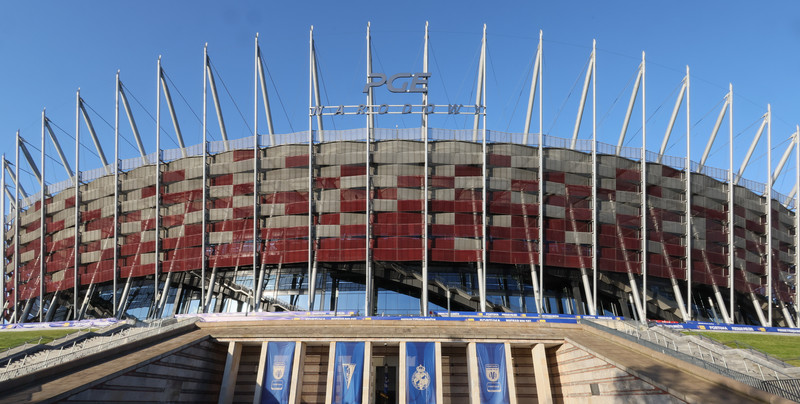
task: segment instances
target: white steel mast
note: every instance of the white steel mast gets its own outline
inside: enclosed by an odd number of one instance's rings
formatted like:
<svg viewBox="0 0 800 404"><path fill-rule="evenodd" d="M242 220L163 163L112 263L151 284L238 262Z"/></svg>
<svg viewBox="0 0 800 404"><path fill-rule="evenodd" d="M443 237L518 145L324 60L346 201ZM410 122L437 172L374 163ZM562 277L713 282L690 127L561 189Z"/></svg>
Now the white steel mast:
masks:
<svg viewBox="0 0 800 404"><path fill-rule="evenodd" d="M482 309L486 311L487 289L487 276L489 259L488 240L488 218L487 220L488 199L487 195L488 179L484 178L484 215L483 228L484 246L485 250L483 256L484 261L483 274L483 294ZM485 145L487 141L487 113L486 109L487 101L486 95L487 82L486 78L487 74L487 69L486 65L487 53L486 24L484 24L483 45L483 58L482 96L482 104L480 109L483 116L483 124L482 135ZM488 151L484 145L484 174L488 175L486 169L487 165Z"/></svg>
<svg viewBox="0 0 800 404"><path fill-rule="evenodd" d="M365 315L369 316L373 315L374 297L375 296L374 283L371 259L371 188L370 163L371 141L374 131L374 119L372 114L367 114L367 124L365 166L365 187L366 191L365 204L365 274ZM366 68L368 81L372 70L370 24L368 21L366 36L367 63ZM373 90L370 86L367 96L367 101L368 105L373 105Z"/></svg>
<svg viewBox="0 0 800 404"><path fill-rule="evenodd" d="M423 286L421 293L421 316L427 316L429 311L428 292L429 285L428 264L428 203L429 199L428 190L428 165L429 167L428 150L428 100L427 91L422 93L422 104L423 108L422 117L422 133L424 162L423 171L423 217L422 240L422 256L421 273ZM426 20L425 28L423 62L423 72L428 74L429 48L429 38L428 31L429 25Z"/></svg>
<svg viewBox="0 0 800 404"><path fill-rule="evenodd" d="M308 249L308 310L314 310L314 306L316 294L316 268L314 254L314 232L313 219L314 203L313 180L314 150L314 144L313 119L314 113L312 108L316 82L316 66L313 33L314 26L311 26L309 33L309 108L308 151L309 160L308 161ZM317 130L320 135L320 140L322 135L322 112L321 109L317 115ZM317 105L319 105L319 89L316 85Z"/></svg>
<svg viewBox="0 0 800 404"><path fill-rule="evenodd" d="M690 121L690 82L689 67L687 64L686 69L686 134L686 166L685 170L686 178L686 198L685 202L686 222L686 270L687 290L686 307L684 315L684 321L691 321L693 317L691 305L692 305L692 251L693 239L692 218L692 190L691 179L692 175L691 148L691 137L690 132L691 128Z"/></svg>

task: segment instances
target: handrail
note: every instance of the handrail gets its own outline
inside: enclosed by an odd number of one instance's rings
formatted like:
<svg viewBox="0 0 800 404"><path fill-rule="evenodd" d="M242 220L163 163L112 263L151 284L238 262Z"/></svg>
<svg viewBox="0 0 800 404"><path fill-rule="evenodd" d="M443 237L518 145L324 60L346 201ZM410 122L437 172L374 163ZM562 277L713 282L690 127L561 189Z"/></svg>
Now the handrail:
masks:
<svg viewBox="0 0 800 404"><path fill-rule="evenodd" d="M754 377L735 371L723 366L682 353L667 346L663 346L612 328L607 327L589 319L581 319L580 322L598 330L614 335L639 344L655 351L668 355L672 357L695 365L704 369L712 371L723 376L728 377L766 392L777 395L795 401L800 401L800 389L796 392L786 388L779 384L775 383L768 383L764 380L760 380Z"/></svg>
<svg viewBox="0 0 800 404"><path fill-rule="evenodd" d="M749 353L749 354L783 369L792 368L793 366L783 361L740 341L730 341L737 346L735 348L701 334L693 333L686 335L700 340L707 344L719 347L722 349L735 349L740 351ZM752 359L742 356L742 360L747 360L759 366L761 365ZM787 378L790 377L782 372L780 374Z"/></svg>
<svg viewBox="0 0 800 404"><path fill-rule="evenodd" d="M38 341L38 342L34 344L30 344L31 346L35 346L41 344L41 340L43 339L43 335L38 338L33 338L29 340L27 340L19 344L9 347L6 348L0 351L0 357L5 356L5 354L9 351L19 348L23 348L33 341Z"/></svg>
<svg viewBox="0 0 800 404"><path fill-rule="evenodd" d="M792 368L793 366L789 364L784 361L774 357L744 342L736 340L728 342L734 344L736 349L745 350L756 356L762 357L764 359L778 366L785 368Z"/></svg>
<svg viewBox="0 0 800 404"><path fill-rule="evenodd" d="M25 363L29 356L24 357L20 366L14 366L16 362L10 363L0 370L0 381L10 380L43 369L101 352L115 349L119 346L144 339L165 332L180 328L197 321L196 317L181 321L161 327L163 320L158 322L159 326L151 326L139 328L127 328L110 336L102 336L82 341L80 345L76 342L69 348L61 348L57 356L49 358L51 349L47 351L43 360L27 364ZM96 340L89 344L91 340Z"/></svg>
<svg viewBox="0 0 800 404"><path fill-rule="evenodd" d="M22 352L28 349L42 344L43 336L27 340L19 344L0 350L0 362L5 361L5 359ZM45 343L47 345L57 345L59 341L74 338L78 333L87 332L92 328L90 327L83 327L85 328L80 328L61 337L57 338ZM35 343L30 343L33 341L38 341ZM12 351L18 351L16 352L10 352Z"/></svg>

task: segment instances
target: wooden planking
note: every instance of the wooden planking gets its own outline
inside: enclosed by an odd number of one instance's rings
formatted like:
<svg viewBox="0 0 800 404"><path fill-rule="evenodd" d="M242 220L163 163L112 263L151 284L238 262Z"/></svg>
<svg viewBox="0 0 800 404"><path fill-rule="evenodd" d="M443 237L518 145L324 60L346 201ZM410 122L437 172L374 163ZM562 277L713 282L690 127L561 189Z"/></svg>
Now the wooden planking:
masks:
<svg viewBox="0 0 800 404"><path fill-rule="evenodd" d="M310 345L306 347L305 361L301 378L301 403L321 403L325 402L326 386L329 356L329 345Z"/></svg>
<svg viewBox="0 0 800 404"><path fill-rule="evenodd" d="M250 345L246 344L242 346L242 350L233 398L232 402L238 404L252 404L256 386L256 379L258 371L258 365L260 358L261 345Z"/></svg>
<svg viewBox="0 0 800 404"><path fill-rule="evenodd" d="M530 349L526 347L522 348L515 348L513 346L511 350L513 359L514 374L518 403L534 402L537 400L536 383L534 373L533 362Z"/></svg>
<svg viewBox="0 0 800 404"><path fill-rule="evenodd" d="M205 340L113 378L64 399L63 402L160 402L213 403L217 401L226 354L225 346L210 340Z"/></svg>
<svg viewBox="0 0 800 404"><path fill-rule="evenodd" d="M441 349L442 351L442 374L443 396L443 404L463 404L469 402L469 388L466 346L451 346L443 345Z"/></svg>

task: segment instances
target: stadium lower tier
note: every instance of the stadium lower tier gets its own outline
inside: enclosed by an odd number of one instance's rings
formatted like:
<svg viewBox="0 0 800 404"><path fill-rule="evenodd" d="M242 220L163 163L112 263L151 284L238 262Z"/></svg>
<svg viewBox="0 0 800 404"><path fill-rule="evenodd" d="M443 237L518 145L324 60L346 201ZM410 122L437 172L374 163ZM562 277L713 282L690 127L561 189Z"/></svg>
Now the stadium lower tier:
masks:
<svg viewBox="0 0 800 404"><path fill-rule="evenodd" d="M111 166L83 173L76 192L72 183L49 185L43 202L36 196L20 201L21 211L5 220L5 318L12 322L113 316L158 317L176 313L263 310L332 310L415 315L435 310L451 310L607 314L663 320L702 320L793 326L796 313L797 212L755 185L729 185L726 171L705 170L687 177L685 159L629 158L643 154L635 148L618 155L571 149L555 137L543 146L511 143L451 140L328 140L320 141L253 148L253 137L225 144L215 142L206 154L200 145L176 151L121 161L118 176Z"/></svg>

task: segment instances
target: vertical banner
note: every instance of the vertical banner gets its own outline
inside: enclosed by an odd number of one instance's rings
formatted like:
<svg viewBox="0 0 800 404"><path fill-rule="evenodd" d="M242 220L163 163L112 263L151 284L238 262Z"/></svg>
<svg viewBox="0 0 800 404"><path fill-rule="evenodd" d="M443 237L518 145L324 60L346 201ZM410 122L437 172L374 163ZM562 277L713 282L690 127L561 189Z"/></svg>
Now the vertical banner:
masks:
<svg viewBox="0 0 800 404"><path fill-rule="evenodd" d="M291 386L291 378L295 347L295 342L269 342L267 346L267 361L261 398L261 404L288 404Z"/></svg>
<svg viewBox="0 0 800 404"><path fill-rule="evenodd" d="M415 404L436 403L436 368L435 343L431 342L406 342L406 367L405 371L407 375L406 399L408 404Z"/></svg>
<svg viewBox="0 0 800 404"><path fill-rule="evenodd" d="M500 343L475 343L478 366L478 378L480 385L480 402L490 404L506 404L510 403L507 381L504 344Z"/></svg>
<svg viewBox="0 0 800 404"><path fill-rule="evenodd" d="M384 362L383 373L384 371L383 390L381 396L381 398L385 400L384 402L388 402L389 398L389 368L388 363Z"/></svg>
<svg viewBox="0 0 800 404"><path fill-rule="evenodd" d="M337 342L335 346L334 374L334 378L332 402L338 404L361 404L362 396L364 353L364 342Z"/></svg>

